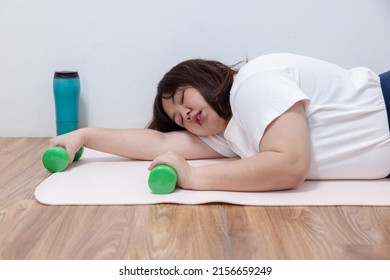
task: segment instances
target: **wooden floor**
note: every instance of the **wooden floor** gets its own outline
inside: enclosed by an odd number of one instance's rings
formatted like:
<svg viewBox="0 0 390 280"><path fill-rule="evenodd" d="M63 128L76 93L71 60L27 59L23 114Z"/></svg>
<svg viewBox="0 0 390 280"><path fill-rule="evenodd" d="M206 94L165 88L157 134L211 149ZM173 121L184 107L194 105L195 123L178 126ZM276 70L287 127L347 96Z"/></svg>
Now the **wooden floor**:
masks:
<svg viewBox="0 0 390 280"><path fill-rule="evenodd" d="M0 138L0 259L174 259L390 259L390 207L252 207L221 204L197 205L192 206L168 204L137 206L47 206L39 204L34 198L34 188L50 174L42 167L41 156L48 144L48 138Z"/></svg>

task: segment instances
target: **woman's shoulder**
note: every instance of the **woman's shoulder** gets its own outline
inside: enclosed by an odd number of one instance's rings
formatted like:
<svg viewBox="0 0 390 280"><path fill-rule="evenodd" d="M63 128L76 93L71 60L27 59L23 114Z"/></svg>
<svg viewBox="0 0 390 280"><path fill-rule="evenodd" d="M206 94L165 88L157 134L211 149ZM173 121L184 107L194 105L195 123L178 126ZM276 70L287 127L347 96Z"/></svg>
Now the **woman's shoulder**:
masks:
<svg viewBox="0 0 390 280"><path fill-rule="evenodd" d="M264 65L264 67L271 65L271 66L275 64L279 65L280 64L286 64L291 63L291 61L303 60L307 59L311 59L310 57L304 56L298 54L290 53L267 53L269 54L265 54L261 55L249 60L247 64L248 65L260 64Z"/></svg>
<svg viewBox="0 0 390 280"><path fill-rule="evenodd" d="M299 59L296 55L288 53L274 53L257 57L247 62L246 64L242 66L236 75L231 89L231 93L235 92L241 87L244 82L248 84L248 81L256 81L257 84L267 85L271 83L276 82L278 78L284 79L285 74L291 75L295 72L296 64L298 64L293 61Z"/></svg>
<svg viewBox="0 0 390 280"><path fill-rule="evenodd" d="M298 58L295 58L296 55L288 53L273 53L271 54L267 54L259 56L250 60L244 65L241 67L236 75L235 80L240 80L245 79L255 74L267 71L278 69L282 69L290 65L292 60Z"/></svg>

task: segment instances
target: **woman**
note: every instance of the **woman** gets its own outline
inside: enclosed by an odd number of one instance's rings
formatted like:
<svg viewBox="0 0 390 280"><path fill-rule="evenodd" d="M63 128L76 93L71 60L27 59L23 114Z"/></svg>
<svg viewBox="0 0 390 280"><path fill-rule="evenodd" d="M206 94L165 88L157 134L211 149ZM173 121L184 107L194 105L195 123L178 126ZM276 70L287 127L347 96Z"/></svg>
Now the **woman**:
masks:
<svg viewBox="0 0 390 280"><path fill-rule="evenodd" d="M388 99L390 78L388 73L380 77L368 68L357 68L346 70L336 65L312 58L290 54L270 54L252 60L236 71L217 61L191 60L180 63L169 71L160 82L154 105L153 119L148 129L108 129L86 128L52 139L50 146L65 146L72 159L76 151L82 146L135 159L153 160L150 168L162 163L172 166L178 172L178 184L181 188L199 190L262 191L291 189L296 187L306 179L376 179L386 177L390 172L390 139L388 113L390 109L386 109L384 93ZM191 167L185 159L234 157L238 159L224 163L199 167ZM381 85L388 88L382 92Z"/></svg>

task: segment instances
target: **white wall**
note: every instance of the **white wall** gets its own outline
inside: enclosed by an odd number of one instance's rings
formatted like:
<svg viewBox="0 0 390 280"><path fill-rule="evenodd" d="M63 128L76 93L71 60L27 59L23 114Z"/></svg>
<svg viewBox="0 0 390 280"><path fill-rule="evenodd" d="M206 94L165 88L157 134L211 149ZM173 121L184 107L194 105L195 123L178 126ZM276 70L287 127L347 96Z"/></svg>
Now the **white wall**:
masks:
<svg viewBox="0 0 390 280"><path fill-rule="evenodd" d="M166 0L162 1L144 0L135 1L127 0L0 0L0 136L55 136L54 102L52 92L52 80L54 71L67 70L78 70L81 77L81 125L105 127L145 127L151 116L152 103L156 86L163 74L178 62L191 58L206 58L217 59L230 64L265 53L283 51L313 56L339 64L347 68L357 66L368 66L380 73L390 68L390 0L220 0Z"/></svg>

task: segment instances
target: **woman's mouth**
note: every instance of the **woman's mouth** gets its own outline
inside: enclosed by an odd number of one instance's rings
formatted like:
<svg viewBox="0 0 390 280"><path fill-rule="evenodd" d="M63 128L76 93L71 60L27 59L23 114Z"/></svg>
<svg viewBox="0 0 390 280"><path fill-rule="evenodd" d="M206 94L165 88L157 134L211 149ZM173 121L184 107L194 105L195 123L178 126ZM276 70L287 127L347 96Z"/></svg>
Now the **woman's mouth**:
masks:
<svg viewBox="0 0 390 280"><path fill-rule="evenodd" d="M200 111L192 117L192 121L197 124L201 126L203 124L203 120L202 111Z"/></svg>

